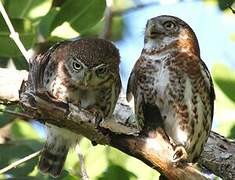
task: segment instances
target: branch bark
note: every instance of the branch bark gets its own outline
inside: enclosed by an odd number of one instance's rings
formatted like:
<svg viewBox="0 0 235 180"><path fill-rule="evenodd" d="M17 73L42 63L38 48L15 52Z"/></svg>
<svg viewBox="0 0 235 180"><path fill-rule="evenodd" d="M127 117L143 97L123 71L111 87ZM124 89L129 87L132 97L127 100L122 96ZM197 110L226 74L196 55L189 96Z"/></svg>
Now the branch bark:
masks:
<svg viewBox="0 0 235 180"><path fill-rule="evenodd" d="M196 168L189 164L182 164L176 167L171 162L173 150L164 133L161 128L156 127L152 124L148 124L142 133L137 136L137 131L132 121L134 121L134 117L132 109L125 101L123 97L120 97L112 118L105 121L100 124L101 127L96 127L95 122L95 117L85 110L79 109L71 104L65 104L47 96L46 92L40 89L40 82L37 89L31 76L41 73L30 72L29 81L23 83L20 94L20 99L18 98L18 94L11 92L18 92L19 88L19 83L25 80L25 73L19 73L17 83L13 84L6 82L1 84L0 94L2 94L0 98L2 103L9 104L12 99L14 103L18 101L22 104L25 109L25 113L29 116L43 123L49 123L54 124L60 127L66 128L72 131L83 135L92 141L100 144L104 144L112 146L124 152L141 160L151 167L157 170L163 174L169 179L197 179L206 179ZM199 164L205 167L213 173L225 179L235 179L235 142L227 139L220 135L211 131L209 139L205 147L199 162ZM0 78L8 78L11 71L7 73L5 69L0 69ZM33 66L34 71L40 69L40 63L34 63ZM2 90L9 87L10 85L11 87L5 97L3 95ZM15 96L10 96L7 94L14 94Z"/></svg>

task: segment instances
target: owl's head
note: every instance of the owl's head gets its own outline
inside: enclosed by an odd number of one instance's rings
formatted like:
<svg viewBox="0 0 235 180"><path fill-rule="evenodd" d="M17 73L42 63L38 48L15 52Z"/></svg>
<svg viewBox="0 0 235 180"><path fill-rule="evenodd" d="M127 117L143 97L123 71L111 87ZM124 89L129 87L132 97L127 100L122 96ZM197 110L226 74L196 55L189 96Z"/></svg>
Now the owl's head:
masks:
<svg viewBox="0 0 235 180"><path fill-rule="evenodd" d="M145 46L149 48L154 48L158 49L163 48L173 43L175 43L182 47L188 48L189 49L191 48L199 53L199 47L197 39L195 34L191 28L187 23L180 19L176 17L167 15L163 15L148 19L145 31Z"/></svg>
<svg viewBox="0 0 235 180"><path fill-rule="evenodd" d="M94 38L82 38L77 40L64 43L65 44L61 46L53 53L58 57L53 57L59 59L59 71L61 71L63 75L63 79L68 82L68 84L85 89L90 89L97 88L104 85L104 83L108 83L111 81L115 81L119 75L119 68L120 58L118 49L110 42L102 39Z"/></svg>

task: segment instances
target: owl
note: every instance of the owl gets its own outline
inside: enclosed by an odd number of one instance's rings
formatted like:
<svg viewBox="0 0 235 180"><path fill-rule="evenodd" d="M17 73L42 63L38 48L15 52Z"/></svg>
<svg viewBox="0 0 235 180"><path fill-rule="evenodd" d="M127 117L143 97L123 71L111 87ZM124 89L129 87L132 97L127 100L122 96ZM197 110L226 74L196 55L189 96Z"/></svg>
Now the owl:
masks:
<svg viewBox="0 0 235 180"><path fill-rule="evenodd" d="M215 97L212 80L209 72L205 64L200 57L199 45L195 34L188 24L175 16L161 15L148 20L145 31L144 44L141 54L134 67L129 78L127 90L127 99L129 102L134 95L135 112L138 121L139 129L143 128L146 123L151 122L157 123L163 128L171 143L174 149L174 154L172 158L172 163L187 162L196 162L200 155L206 142L212 125L214 101Z"/></svg>
<svg viewBox="0 0 235 180"><path fill-rule="evenodd" d="M47 59L44 67L43 78L43 87L45 88L49 95L65 103L71 103L76 106L85 109L89 111L98 117L105 118L110 117L112 114L120 92L121 86L121 82L119 72L119 68L120 58L118 49L110 42L102 39L92 38L82 38L76 40L60 43L51 48L45 55ZM55 177L59 176L62 170L69 148L77 143L80 137L80 136L68 130L50 124L46 124L48 130L47 139L40 158L38 166L41 172L50 174Z"/></svg>

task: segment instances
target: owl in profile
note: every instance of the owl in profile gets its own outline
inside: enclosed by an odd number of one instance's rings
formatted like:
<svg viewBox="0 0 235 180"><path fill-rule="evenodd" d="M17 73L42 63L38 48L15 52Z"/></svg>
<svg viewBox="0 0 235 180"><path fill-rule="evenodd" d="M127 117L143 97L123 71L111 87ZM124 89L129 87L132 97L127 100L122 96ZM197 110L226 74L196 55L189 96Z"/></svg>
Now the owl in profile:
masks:
<svg viewBox="0 0 235 180"><path fill-rule="evenodd" d="M82 38L72 41L67 41L60 43L48 50L49 51L40 57L43 58L47 58L44 65L43 84L49 95L65 103L71 103L76 106L89 111L95 115L102 118L106 118L111 116L114 110L121 88L121 82L119 72L119 68L120 58L118 49L110 42L102 39L92 38ZM66 129L60 128L51 124L46 124L48 132L47 139L42 152L38 166L41 172L50 174L55 177L60 175L70 147L76 145L80 136Z"/></svg>
<svg viewBox="0 0 235 180"><path fill-rule="evenodd" d="M174 149L174 154L172 158L172 162L196 162L200 155L206 142L212 125L214 101L215 97L212 80L209 72L205 64L200 57L199 45L195 34L188 24L175 16L161 15L148 20L145 31L144 43L144 47L139 58L136 63L131 73L128 84L127 93L127 99L129 102L134 95L135 111L138 120L139 128L142 129L145 123L157 120L167 135Z"/></svg>

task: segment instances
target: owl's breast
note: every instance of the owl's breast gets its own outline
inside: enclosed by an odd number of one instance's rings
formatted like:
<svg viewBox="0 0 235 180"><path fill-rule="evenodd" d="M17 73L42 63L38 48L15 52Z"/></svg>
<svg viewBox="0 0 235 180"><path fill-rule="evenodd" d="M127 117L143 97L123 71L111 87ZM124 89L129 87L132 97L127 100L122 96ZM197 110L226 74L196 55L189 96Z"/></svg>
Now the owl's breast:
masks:
<svg viewBox="0 0 235 180"><path fill-rule="evenodd" d="M158 102L160 97L161 100L163 96L164 98L165 90L169 82L169 76L168 69L163 66L163 62L161 61L146 61L146 63L142 63L141 68L140 66L137 79L138 83L138 87L142 88L141 89L142 94L144 95L144 99L149 103L151 103L155 104L157 100Z"/></svg>

